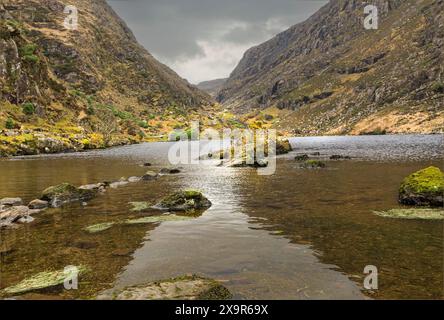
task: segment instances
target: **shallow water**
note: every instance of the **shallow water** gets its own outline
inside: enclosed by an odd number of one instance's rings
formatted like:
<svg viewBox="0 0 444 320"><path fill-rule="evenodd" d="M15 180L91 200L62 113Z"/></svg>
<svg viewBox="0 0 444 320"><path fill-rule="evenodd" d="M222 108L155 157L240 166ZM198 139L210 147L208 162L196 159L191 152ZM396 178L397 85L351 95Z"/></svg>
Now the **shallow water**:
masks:
<svg viewBox="0 0 444 320"><path fill-rule="evenodd" d="M290 139L296 151L278 158L276 175L259 177L255 169L218 167L203 165L185 166L182 174L162 177L156 181L135 183L107 192L84 206L75 204L37 214L34 222L16 229L0 231L1 243L0 290L42 271L61 269L68 265L86 265L90 271L80 278L79 290L43 292L25 295L21 298L90 298L105 290L191 273L196 273L223 281L236 298L255 299L419 298L442 299L444 295L444 270L443 221L393 220L376 216L372 211L397 208L397 190L402 179L412 172L430 165L443 168L444 152L442 135L428 136L387 136L298 138ZM168 165L167 155L170 143L152 143L77 154L16 158L0 161L0 197L19 196L28 201L37 197L45 187L63 182L69 182L78 185L118 179L122 176L142 175L147 169L140 166L143 162L152 162L154 171ZM120 221L143 214L131 212L130 201L155 201L171 192L186 188L201 189L214 205L201 216L191 220L140 225L116 225L102 233L90 234L81 229L100 222ZM322 170L302 170L294 160L295 153L310 153L321 152L321 158L336 154L353 156L351 161L327 161L327 168ZM368 265L377 265L379 273L379 290L368 291L363 288L364 268Z"/></svg>

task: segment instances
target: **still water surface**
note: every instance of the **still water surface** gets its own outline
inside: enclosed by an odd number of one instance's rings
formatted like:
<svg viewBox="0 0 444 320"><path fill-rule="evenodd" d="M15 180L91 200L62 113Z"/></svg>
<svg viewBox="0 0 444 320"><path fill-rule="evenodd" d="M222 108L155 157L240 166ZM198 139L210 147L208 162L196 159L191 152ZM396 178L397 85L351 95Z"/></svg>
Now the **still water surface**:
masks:
<svg viewBox="0 0 444 320"><path fill-rule="evenodd" d="M442 135L429 136L316 137L290 139L296 151L278 158L276 175L260 177L252 168L230 168L201 165L184 166L183 174L163 176L156 181L135 183L105 193L84 206L73 204L36 215L34 222L16 229L0 231L1 248L0 290L42 271L62 269L68 265L86 265L90 271L81 278L79 290L27 294L21 298L93 298L102 291L195 272L222 281L238 299L312 299L421 298L444 299L443 278L443 221L393 220L376 216L372 211L396 208L398 186L406 175L430 165L443 168L444 152ZM0 161L0 198L20 196L26 201L36 198L45 187L64 182L80 185L143 174L147 169L140 166L144 161L153 163L152 171L168 166L167 154L170 143L150 143L84 153L18 158ZM130 201L156 201L171 192L189 188L201 190L214 205L201 216L192 220L140 225L117 225L101 233L90 234L82 230L89 225L140 217L140 213L131 212ZM322 170L302 170L294 160L295 153L316 153L324 157L336 154L353 156L351 161L327 161L327 168ZM379 290L369 292L363 288L364 268L368 265L376 265L379 271Z"/></svg>

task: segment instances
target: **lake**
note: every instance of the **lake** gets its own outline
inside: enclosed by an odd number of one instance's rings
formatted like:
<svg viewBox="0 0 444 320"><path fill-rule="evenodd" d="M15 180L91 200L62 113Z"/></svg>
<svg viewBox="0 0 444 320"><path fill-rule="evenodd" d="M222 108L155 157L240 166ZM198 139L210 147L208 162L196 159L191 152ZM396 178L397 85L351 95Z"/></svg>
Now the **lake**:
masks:
<svg viewBox="0 0 444 320"><path fill-rule="evenodd" d="M63 269L66 265L85 265L89 270L81 278L78 290L26 294L20 298L93 298L103 291L186 274L197 274L220 280L239 299L444 299L444 226L442 221L400 220L378 217L374 211L398 208L397 192L402 180L411 173L431 165L444 169L444 147L442 135L418 136L414 135L392 136L381 136L291 138L294 152L278 157L276 174L269 176L259 176L254 168L231 168L206 165L184 165L181 174L161 176L158 180L134 183L107 192L84 205L74 204L47 210L34 216L35 221L16 229L0 230L1 249L0 290L42 271ZM84 153L36 156L0 160L0 197L21 197L27 202L38 197L44 188L64 182L81 185L133 176L142 176L147 169L157 171L169 165L167 155L171 143L146 143ZM154 202L179 189L199 189L211 200L214 206L192 220L130 225L118 224L102 232L93 234L83 231L85 227L99 223L121 221L155 213L148 211L143 213L133 212L129 202L144 201ZM325 159L334 154L351 156L352 160L326 162L328 167L318 170L302 169L294 159L296 154L319 153ZM369 265L377 266L379 275L379 289L370 291L363 288L364 268ZM141 166L145 161L153 164L149 169Z"/></svg>

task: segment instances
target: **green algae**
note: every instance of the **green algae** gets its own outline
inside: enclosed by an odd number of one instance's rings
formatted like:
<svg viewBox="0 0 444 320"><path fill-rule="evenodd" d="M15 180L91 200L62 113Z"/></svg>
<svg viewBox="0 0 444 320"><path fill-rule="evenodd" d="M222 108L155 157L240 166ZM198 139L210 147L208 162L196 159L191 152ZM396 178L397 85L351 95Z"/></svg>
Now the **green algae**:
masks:
<svg viewBox="0 0 444 320"><path fill-rule="evenodd" d="M194 218L192 217L185 216L171 215L160 215L162 216L157 216L145 217L134 219L129 219L124 222L124 224L132 225L135 224L142 224L155 223L162 222L179 221L190 220Z"/></svg>
<svg viewBox="0 0 444 320"><path fill-rule="evenodd" d="M131 210L131 211L136 212L138 212L150 209L152 205L151 203L147 202L129 202L130 205L134 207Z"/></svg>
<svg viewBox="0 0 444 320"><path fill-rule="evenodd" d="M90 233L97 233L110 229L113 225L117 224L114 222L104 222L106 223L102 223L89 226L85 228L84 229L84 230Z"/></svg>
<svg viewBox="0 0 444 320"><path fill-rule="evenodd" d="M444 209L417 208L400 208L398 209L393 209L385 211L374 211L375 214L382 217L402 219L410 219L433 220L437 220L444 219Z"/></svg>
<svg viewBox="0 0 444 320"><path fill-rule="evenodd" d="M70 279L77 274L83 273L87 271L87 268L83 266L76 267L68 268L65 270L49 271L45 271L37 274L27 279L26 279L15 285L7 288L1 291L3 293L9 295L20 294L32 291L58 286L62 284L67 280Z"/></svg>

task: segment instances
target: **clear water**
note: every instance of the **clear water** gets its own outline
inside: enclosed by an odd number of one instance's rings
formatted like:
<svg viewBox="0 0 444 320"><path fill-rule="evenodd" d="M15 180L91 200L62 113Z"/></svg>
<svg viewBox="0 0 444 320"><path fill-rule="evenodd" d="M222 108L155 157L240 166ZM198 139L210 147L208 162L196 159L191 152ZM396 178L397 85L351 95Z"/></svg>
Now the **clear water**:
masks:
<svg viewBox="0 0 444 320"><path fill-rule="evenodd" d="M185 166L182 174L162 177L156 181L134 183L106 193L85 205L73 204L36 215L34 222L16 229L0 231L1 248L0 290L42 271L61 269L68 265L87 265L90 271L80 278L79 290L67 291L59 290L27 294L20 298L92 298L102 291L195 272L222 281L237 298L254 299L363 299L368 298L411 299L415 298L442 299L444 295L444 226L442 221L391 220L374 215L372 211L397 208L397 188L406 175L432 164L443 169L444 152L442 135L422 136L321 137L290 139L296 151L278 158L276 175L260 177L253 168L229 168L201 165ZM34 199L48 186L68 182L79 185L143 174L147 169L140 166L144 161L153 163L152 171L168 166L167 154L170 143L150 143L84 153L18 158L0 161L0 197L20 196L27 201ZM155 201L174 191L187 188L200 189L214 204L201 216L192 220L142 225L117 225L101 233L92 234L82 231L84 227L102 222L119 221L143 214L131 212L128 201ZM294 160L295 154L320 152L323 159L333 154L353 156L349 161L327 161L327 168L322 170L302 170ZM379 289L371 291L363 289L365 265L376 265L379 272Z"/></svg>

